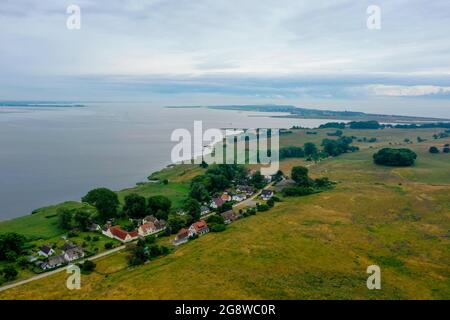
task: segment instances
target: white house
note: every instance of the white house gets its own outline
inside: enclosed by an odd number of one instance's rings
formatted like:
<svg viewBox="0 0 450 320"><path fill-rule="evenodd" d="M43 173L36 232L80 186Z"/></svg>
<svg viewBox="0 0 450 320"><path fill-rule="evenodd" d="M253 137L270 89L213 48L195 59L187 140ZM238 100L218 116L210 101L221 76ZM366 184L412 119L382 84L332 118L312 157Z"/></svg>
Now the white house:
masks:
<svg viewBox="0 0 450 320"><path fill-rule="evenodd" d="M232 196L232 200L238 202L240 202L246 199L248 197L244 194L236 194Z"/></svg>
<svg viewBox="0 0 450 320"><path fill-rule="evenodd" d="M198 236L205 234L209 232L209 228L207 224L203 219L192 224L189 229L190 234L195 235L200 235Z"/></svg>
<svg viewBox="0 0 450 320"><path fill-rule="evenodd" d="M40 247L40 251L38 253L39 256L42 256L47 257L52 256L55 252L51 247L47 245L44 245Z"/></svg>
<svg viewBox="0 0 450 320"><path fill-rule="evenodd" d="M112 226L107 229L107 230L101 232L105 235L105 236L116 239L124 243L132 241L137 239L139 235L138 231L134 230L130 232L128 232L124 230L119 226Z"/></svg>
<svg viewBox="0 0 450 320"><path fill-rule="evenodd" d="M174 245L179 245L185 243L190 239L188 238L192 235L191 232L187 229L184 228L180 230L177 235L173 242Z"/></svg>
<svg viewBox="0 0 450 320"><path fill-rule="evenodd" d="M77 247L74 247L65 251L64 254L64 259L69 262L79 259L83 258L85 254L84 255L84 251L80 247L76 246Z"/></svg>
<svg viewBox="0 0 450 320"><path fill-rule="evenodd" d="M266 189L262 190L261 194L261 198L266 201L270 199L272 196L273 198L274 192L271 190Z"/></svg>
<svg viewBox="0 0 450 320"><path fill-rule="evenodd" d="M202 216L206 215L210 213L210 209L206 206L202 206L201 209L201 216Z"/></svg>

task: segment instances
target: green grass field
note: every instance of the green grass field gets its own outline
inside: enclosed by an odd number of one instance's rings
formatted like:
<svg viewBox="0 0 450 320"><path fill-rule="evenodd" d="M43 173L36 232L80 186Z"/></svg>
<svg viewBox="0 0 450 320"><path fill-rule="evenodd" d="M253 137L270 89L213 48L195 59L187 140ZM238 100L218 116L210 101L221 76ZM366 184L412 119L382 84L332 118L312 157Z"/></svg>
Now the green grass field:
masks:
<svg viewBox="0 0 450 320"><path fill-rule="evenodd" d="M362 149L354 154L346 154L314 164L300 159L291 159L281 162L282 170L287 174L293 165L307 164L313 177L327 176L338 183L333 190L305 197L287 198L269 211L234 222L222 233L206 235L179 247L170 255L150 262L144 266L129 268L126 262L126 252L100 259L95 273L82 277L82 290L68 290L65 285L66 273L61 273L0 293L0 299L450 299L450 154L431 154L427 151L431 145L441 146L450 143L450 139L432 140L432 134L443 130L400 130L386 129L382 130L344 130L346 136L377 137L377 143L354 143ZM417 152L419 157L415 166L408 168L393 168L374 165L371 157L378 148L388 146L390 141L394 147L408 147ZM187 181L200 169L176 167L163 172L168 175L171 170L176 170L181 183L180 190L171 189L172 180L167 186L140 186L138 191L150 193L165 187L174 197L187 186ZM326 129L316 135L306 135L303 130L295 130L293 134L283 136L280 144L298 146L309 140L319 142L334 129ZM381 266L382 290L371 291L366 288L366 267L373 264ZM428 140L421 143L416 142L417 135ZM404 138L410 138L414 143L406 145ZM8 222L15 225L20 230L20 222ZM1 223L0 232L5 230Z"/></svg>

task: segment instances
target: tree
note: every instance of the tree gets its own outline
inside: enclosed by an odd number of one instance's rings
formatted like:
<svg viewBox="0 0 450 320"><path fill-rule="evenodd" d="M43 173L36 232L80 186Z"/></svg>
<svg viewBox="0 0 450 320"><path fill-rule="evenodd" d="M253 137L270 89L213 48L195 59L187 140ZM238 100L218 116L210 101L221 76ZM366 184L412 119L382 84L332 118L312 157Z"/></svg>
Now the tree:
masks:
<svg viewBox="0 0 450 320"><path fill-rule="evenodd" d="M168 213L170 209L172 204L170 200L170 199L165 196L161 195L156 195L158 196L153 196L148 199L148 201L147 205L149 213L154 214L158 213L158 211L162 211L163 212Z"/></svg>
<svg viewBox="0 0 450 320"><path fill-rule="evenodd" d="M220 215L215 214L215 215L210 216L207 218L207 222L209 225L218 224L224 224L224 218Z"/></svg>
<svg viewBox="0 0 450 320"><path fill-rule="evenodd" d="M195 199L191 198L188 198L185 202L183 208L184 211L187 212L188 215L190 215L193 221L197 221L200 217L201 206L199 202Z"/></svg>
<svg viewBox="0 0 450 320"><path fill-rule="evenodd" d="M77 227L84 231L86 231L88 230L91 223L91 217L90 213L84 210L77 210L74 215L73 218L74 221Z"/></svg>
<svg viewBox="0 0 450 320"><path fill-rule="evenodd" d="M377 129L381 128L381 125L376 121L358 121L360 122L352 121L354 122L350 122L349 127L352 129Z"/></svg>
<svg viewBox="0 0 450 320"><path fill-rule="evenodd" d="M311 157L317 154L318 152L317 146L314 143L308 142L304 144L304 150L305 154L307 157Z"/></svg>
<svg viewBox="0 0 450 320"><path fill-rule="evenodd" d="M132 218L141 218L145 216L147 207L146 203L146 199L144 197L134 193L133 194L126 195L124 199L125 203L123 209L125 214Z"/></svg>
<svg viewBox="0 0 450 320"><path fill-rule="evenodd" d="M443 153L450 153L450 147L449 146L445 146L443 149Z"/></svg>
<svg viewBox="0 0 450 320"><path fill-rule="evenodd" d="M195 199L199 201L200 202L206 202L210 200L210 196L209 193L204 184L200 183L194 183L191 185L191 189L189 195L190 197Z"/></svg>
<svg viewBox="0 0 450 320"><path fill-rule="evenodd" d="M435 154L439 153L439 149L437 147L433 146L429 148L429 152L433 154Z"/></svg>
<svg viewBox="0 0 450 320"><path fill-rule="evenodd" d="M13 280L17 277L18 273L18 272L13 266L9 265L2 270L3 277L4 275L5 280L9 281Z"/></svg>
<svg viewBox="0 0 450 320"><path fill-rule="evenodd" d="M117 213L117 209L119 205L119 201L116 193L106 188L98 188L90 191L82 198L82 202L88 203L96 207L100 215L101 219L106 220L115 217Z"/></svg>
<svg viewBox="0 0 450 320"><path fill-rule="evenodd" d="M411 150L406 148L400 149L384 148L379 151L373 155L374 162L379 165L394 166L412 166L417 158L417 154Z"/></svg>
<svg viewBox="0 0 450 320"><path fill-rule="evenodd" d="M301 166L297 166L292 168L291 175L292 180L293 180L300 186L310 186L311 184L311 180L308 175L308 169L305 167Z"/></svg>
<svg viewBox="0 0 450 320"><path fill-rule="evenodd" d="M257 171L253 173L250 179L250 183L256 188L259 189L263 188L266 184L266 180L265 180L264 176L262 176L260 171Z"/></svg>
<svg viewBox="0 0 450 320"><path fill-rule="evenodd" d="M231 210L233 206L231 202L226 202L221 205L223 206L221 206L216 210L220 213L221 213Z"/></svg>
<svg viewBox="0 0 450 320"><path fill-rule="evenodd" d="M85 262L79 265L82 272L86 273L90 273L95 270L96 266L96 265L93 261L89 260L86 260Z"/></svg>
<svg viewBox="0 0 450 320"><path fill-rule="evenodd" d="M173 215L168 218L167 223L172 233L176 233L187 224L184 218L178 215Z"/></svg>
<svg viewBox="0 0 450 320"><path fill-rule="evenodd" d="M0 261L5 260L14 261L17 257L23 253L26 242L26 238L22 235L15 233L8 233L0 235Z"/></svg>
<svg viewBox="0 0 450 320"><path fill-rule="evenodd" d="M64 208L60 208L57 212L58 220L58 224L60 228L64 230L68 230L72 229L72 214L71 210Z"/></svg>

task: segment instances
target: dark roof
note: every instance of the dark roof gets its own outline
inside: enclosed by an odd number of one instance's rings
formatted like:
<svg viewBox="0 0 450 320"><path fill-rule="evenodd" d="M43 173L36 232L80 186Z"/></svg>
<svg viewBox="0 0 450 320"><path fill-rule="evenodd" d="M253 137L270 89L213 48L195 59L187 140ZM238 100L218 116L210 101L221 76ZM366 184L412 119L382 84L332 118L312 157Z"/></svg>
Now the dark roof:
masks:
<svg viewBox="0 0 450 320"><path fill-rule="evenodd" d="M263 189L261 194L264 195L269 195L273 194L273 190L265 189Z"/></svg>
<svg viewBox="0 0 450 320"><path fill-rule="evenodd" d="M66 242L63 246L63 250L66 251L74 248L78 246L74 244L71 242Z"/></svg>
<svg viewBox="0 0 450 320"><path fill-rule="evenodd" d="M47 245L42 245L44 246L41 246L40 250L46 254L48 254L52 249L51 247Z"/></svg>

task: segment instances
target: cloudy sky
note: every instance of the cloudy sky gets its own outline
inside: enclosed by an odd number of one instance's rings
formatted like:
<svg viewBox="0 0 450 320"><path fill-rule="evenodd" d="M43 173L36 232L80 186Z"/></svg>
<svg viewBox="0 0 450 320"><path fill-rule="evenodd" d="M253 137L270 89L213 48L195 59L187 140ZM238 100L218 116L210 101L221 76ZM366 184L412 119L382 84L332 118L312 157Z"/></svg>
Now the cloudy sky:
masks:
<svg viewBox="0 0 450 320"><path fill-rule="evenodd" d="M450 1L446 0L369 0L146 0L112 0L106 1L84 0L0 0L0 99L87 100L150 99L157 96L180 95L241 97L246 101L253 99L307 99L328 100L339 99L363 101L376 98L423 98L447 103L450 96ZM81 9L81 30L67 30L67 6L76 3ZM366 11L368 6L376 4L381 8L381 30L369 30L366 23L369 16Z"/></svg>

